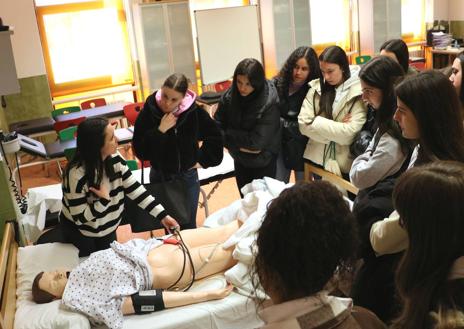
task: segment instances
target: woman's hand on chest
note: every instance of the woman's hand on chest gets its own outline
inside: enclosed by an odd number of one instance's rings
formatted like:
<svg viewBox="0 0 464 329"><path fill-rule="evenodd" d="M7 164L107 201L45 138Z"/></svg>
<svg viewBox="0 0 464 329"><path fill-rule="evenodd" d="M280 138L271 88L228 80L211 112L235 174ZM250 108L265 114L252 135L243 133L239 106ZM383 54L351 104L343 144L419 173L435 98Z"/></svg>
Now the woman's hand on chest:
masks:
<svg viewBox="0 0 464 329"><path fill-rule="evenodd" d="M177 117L175 117L172 113L168 113L164 115L163 116L160 122L158 129L160 132L164 133L175 126L176 126L177 121Z"/></svg>

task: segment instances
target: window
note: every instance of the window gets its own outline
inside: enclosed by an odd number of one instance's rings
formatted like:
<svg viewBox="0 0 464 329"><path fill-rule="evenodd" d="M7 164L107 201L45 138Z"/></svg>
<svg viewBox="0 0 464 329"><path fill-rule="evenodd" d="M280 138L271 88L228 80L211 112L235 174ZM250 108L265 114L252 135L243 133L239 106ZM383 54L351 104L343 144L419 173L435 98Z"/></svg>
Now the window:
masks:
<svg viewBox="0 0 464 329"><path fill-rule="evenodd" d="M402 37L405 42L410 42L417 41L425 39L425 0L401 0L401 29Z"/></svg>
<svg viewBox="0 0 464 329"><path fill-rule="evenodd" d="M51 92L53 97L74 93L133 83L133 76L124 11L120 0L92 1L82 1L78 3L71 3L41 6L37 8L37 16ZM55 2L58 0L39 0L40 4Z"/></svg>
<svg viewBox="0 0 464 329"><path fill-rule="evenodd" d="M312 44L318 48L322 49L331 44L335 44L345 49L346 50L350 48L350 7L349 0L327 0L323 1L317 0L310 0L311 29L312 39Z"/></svg>

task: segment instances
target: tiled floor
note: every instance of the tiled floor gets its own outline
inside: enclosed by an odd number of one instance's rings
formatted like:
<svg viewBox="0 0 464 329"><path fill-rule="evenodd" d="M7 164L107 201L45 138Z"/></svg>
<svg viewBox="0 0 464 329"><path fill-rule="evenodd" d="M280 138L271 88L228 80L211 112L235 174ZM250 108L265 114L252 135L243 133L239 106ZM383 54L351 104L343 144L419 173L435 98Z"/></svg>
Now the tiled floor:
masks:
<svg viewBox="0 0 464 329"><path fill-rule="evenodd" d="M47 166L41 165L21 169L21 174L23 186L23 193L26 193L28 188L60 183L61 181L56 161L51 163ZM210 214L217 210L222 208L228 205L234 201L240 198L234 178L223 180L222 182L208 201L209 209ZM119 226L117 233L119 241L123 242L135 237L144 238L150 237L150 233L132 233L130 229L130 225ZM202 225L205 218L205 213L203 208L198 208L197 217L197 224L198 226ZM207 194L212 189L215 183L202 186ZM130 150L126 153L124 149L120 150L122 154L129 158L131 157ZM153 235L161 235L165 232L163 230L153 231ZM61 164L63 169L67 163L64 160ZM202 198L200 194L200 202Z"/></svg>

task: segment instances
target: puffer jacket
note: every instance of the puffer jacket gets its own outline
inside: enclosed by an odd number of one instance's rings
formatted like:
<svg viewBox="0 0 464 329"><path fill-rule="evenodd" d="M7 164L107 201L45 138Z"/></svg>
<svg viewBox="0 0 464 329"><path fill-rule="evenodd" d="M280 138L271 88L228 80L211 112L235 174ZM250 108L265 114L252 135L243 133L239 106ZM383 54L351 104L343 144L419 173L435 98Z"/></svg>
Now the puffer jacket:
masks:
<svg viewBox="0 0 464 329"><path fill-rule="evenodd" d="M155 99L157 91L148 97L142 110L137 118L134 129L133 146L137 157L144 160L150 160L152 167L166 174L174 174L188 170L194 166L197 162L204 168L220 164L223 157L223 143L221 133L217 124L206 111L196 106L194 92L188 91L185 97L188 101L178 118L175 126L164 133L157 130L164 114L158 106ZM201 147L197 144L202 141Z"/></svg>
<svg viewBox="0 0 464 329"><path fill-rule="evenodd" d="M233 88L230 88L222 97L220 101L214 117L219 124L224 134L224 144L235 161L248 168L257 168L266 166L279 152L281 140L280 137L280 114L277 106L278 100L278 96L276 88L270 81L266 81L265 85L261 91L252 102L252 104L248 104L246 109L238 106L232 99ZM240 152L240 148L259 151L259 153Z"/></svg>
<svg viewBox="0 0 464 329"><path fill-rule="evenodd" d="M310 138L305 150L304 157L305 158L324 167L324 155L327 151L328 145L332 140L335 144L335 159L339 166L342 173L349 173L353 159L350 150L350 146L357 134L361 129L366 121L367 109L360 96L362 94L360 81L358 77L359 66L351 66L351 77L342 84L336 88L336 94L333 109L333 120L324 117L324 115L315 116L319 111L319 101L321 93L319 78L310 82L310 89L303 103L298 119L300 132ZM351 119L348 123L343 123L343 118L351 110Z"/></svg>

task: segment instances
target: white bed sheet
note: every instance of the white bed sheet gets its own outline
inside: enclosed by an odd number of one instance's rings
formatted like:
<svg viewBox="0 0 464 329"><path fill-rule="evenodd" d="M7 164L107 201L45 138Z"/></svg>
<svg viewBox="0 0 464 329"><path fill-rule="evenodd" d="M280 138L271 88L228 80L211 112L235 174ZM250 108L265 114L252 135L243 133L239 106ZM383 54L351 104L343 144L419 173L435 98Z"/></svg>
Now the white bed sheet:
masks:
<svg viewBox="0 0 464 329"><path fill-rule="evenodd" d="M137 315L125 316L123 329L191 329L249 329L262 327L263 323L257 316L255 304L246 297L234 292L225 299L185 306L177 308L169 309L163 311L145 315Z"/></svg>

